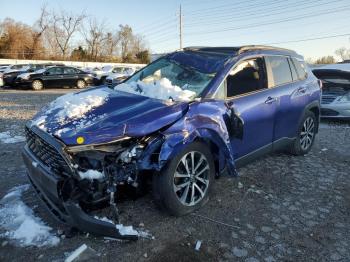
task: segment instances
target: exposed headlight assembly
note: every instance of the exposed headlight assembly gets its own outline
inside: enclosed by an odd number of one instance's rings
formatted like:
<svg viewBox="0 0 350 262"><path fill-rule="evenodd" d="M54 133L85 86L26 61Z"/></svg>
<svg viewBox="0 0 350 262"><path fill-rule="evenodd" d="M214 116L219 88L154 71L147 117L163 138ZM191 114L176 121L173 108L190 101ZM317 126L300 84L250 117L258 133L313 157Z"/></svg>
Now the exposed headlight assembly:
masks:
<svg viewBox="0 0 350 262"><path fill-rule="evenodd" d="M84 145L80 145L76 146L66 147L66 151L69 153L76 153L81 152L94 150L106 152L116 152L118 148L120 148L121 147L120 142L125 142L131 139L130 137L125 137L112 141L108 143L98 144Z"/></svg>

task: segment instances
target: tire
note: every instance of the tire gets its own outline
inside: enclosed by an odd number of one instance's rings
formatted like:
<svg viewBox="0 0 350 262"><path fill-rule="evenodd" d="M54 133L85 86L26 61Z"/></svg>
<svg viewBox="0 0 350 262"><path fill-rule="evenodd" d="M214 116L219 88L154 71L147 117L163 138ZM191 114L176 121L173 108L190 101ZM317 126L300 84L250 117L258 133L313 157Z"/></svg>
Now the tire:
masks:
<svg viewBox="0 0 350 262"><path fill-rule="evenodd" d="M314 113L310 111L307 111L304 116L298 129L298 132L297 137L291 147L291 153L295 155L304 155L308 153L311 149L315 139L317 127L318 127L318 121Z"/></svg>
<svg viewBox="0 0 350 262"><path fill-rule="evenodd" d="M209 199L209 195L215 176L215 167L212 155L209 149L204 143L194 142L188 146L169 161L160 173L153 175L153 195L156 202L160 208L172 215L181 216L192 212L205 204ZM192 163L192 155L194 158L194 172L192 172L193 168ZM188 169L186 169L185 163L188 163Z"/></svg>
<svg viewBox="0 0 350 262"><path fill-rule="evenodd" d="M35 80L31 83L33 84L31 85L33 90L37 90L35 91L42 90L44 87L43 82L40 80Z"/></svg>
<svg viewBox="0 0 350 262"><path fill-rule="evenodd" d="M81 80L78 80L76 85L78 89L81 89L86 88L86 82L84 80L80 79Z"/></svg>

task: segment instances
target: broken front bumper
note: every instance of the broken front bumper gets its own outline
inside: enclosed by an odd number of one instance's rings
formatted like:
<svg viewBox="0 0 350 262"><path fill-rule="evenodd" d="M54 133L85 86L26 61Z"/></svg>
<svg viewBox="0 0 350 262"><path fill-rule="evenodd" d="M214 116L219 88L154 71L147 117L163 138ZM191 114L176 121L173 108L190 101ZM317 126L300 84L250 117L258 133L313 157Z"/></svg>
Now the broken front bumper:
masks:
<svg viewBox="0 0 350 262"><path fill-rule="evenodd" d="M96 219L84 212L79 205L71 200L63 201L60 195L59 187L62 182L62 178L58 177L47 167L41 163L26 145L22 153L23 159L28 171L27 174L30 181L38 195L43 201L55 218L64 223L77 228L82 231L91 233L96 235L128 240L138 240L138 235L124 235L120 233L115 224Z"/></svg>

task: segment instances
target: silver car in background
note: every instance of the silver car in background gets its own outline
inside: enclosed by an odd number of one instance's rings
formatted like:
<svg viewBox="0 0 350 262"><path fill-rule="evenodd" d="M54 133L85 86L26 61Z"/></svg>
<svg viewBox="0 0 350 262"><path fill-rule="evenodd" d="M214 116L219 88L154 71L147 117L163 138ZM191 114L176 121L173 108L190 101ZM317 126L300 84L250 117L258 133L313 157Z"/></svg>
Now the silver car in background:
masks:
<svg viewBox="0 0 350 262"><path fill-rule="evenodd" d="M314 75L321 80L323 85L322 89L321 112L321 117L326 118L343 118L350 119L350 70L347 70L350 66L343 64L345 66L342 71L340 64L337 64L336 67L332 68L329 66L322 68L318 68L313 70Z"/></svg>

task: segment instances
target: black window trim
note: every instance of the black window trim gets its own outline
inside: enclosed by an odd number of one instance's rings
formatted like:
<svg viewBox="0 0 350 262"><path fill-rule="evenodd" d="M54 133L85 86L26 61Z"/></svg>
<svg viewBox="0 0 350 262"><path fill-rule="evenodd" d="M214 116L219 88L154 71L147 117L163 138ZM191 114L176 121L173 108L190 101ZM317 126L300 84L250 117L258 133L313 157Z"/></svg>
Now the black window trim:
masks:
<svg viewBox="0 0 350 262"><path fill-rule="evenodd" d="M241 59L234 64L228 72L219 86L220 87L224 82L224 89L225 87L224 93L225 97L224 98L225 102L227 100L232 100L238 98L243 97L254 94L262 92L269 90L268 85L267 87L268 82L266 66L265 55L261 54L262 55L258 55L246 57ZM227 95L227 87L226 80L231 71L235 69L239 64L245 61L254 59L258 59L258 58L262 59L263 64L264 68L265 78L266 84L266 88L264 88L260 90L253 91L242 94L229 97ZM218 92L215 92L215 96L216 94Z"/></svg>

